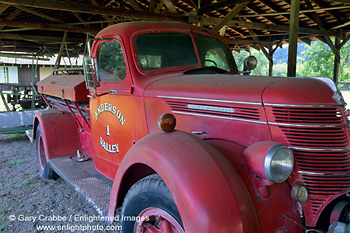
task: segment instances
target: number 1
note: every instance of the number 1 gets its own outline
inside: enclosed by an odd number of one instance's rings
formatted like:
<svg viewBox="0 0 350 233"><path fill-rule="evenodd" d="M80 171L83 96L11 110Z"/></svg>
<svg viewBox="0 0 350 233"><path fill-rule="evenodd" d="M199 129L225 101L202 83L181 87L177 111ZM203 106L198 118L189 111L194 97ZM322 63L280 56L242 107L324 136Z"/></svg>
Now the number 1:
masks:
<svg viewBox="0 0 350 233"><path fill-rule="evenodd" d="M106 125L106 135L109 136L110 136L109 127L110 126Z"/></svg>

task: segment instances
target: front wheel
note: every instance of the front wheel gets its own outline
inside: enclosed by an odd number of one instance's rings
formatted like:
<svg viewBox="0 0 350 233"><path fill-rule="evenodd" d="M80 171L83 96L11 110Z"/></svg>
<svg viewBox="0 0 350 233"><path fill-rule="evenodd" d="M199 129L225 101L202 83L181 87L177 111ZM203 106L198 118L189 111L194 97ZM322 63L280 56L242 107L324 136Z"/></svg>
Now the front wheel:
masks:
<svg viewBox="0 0 350 233"><path fill-rule="evenodd" d="M52 170L50 166L47 162L46 157L45 150L42 133L40 125L37 127L36 134L36 145L37 155L37 159L39 174L43 179L54 179L57 177L55 172Z"/></svg>
<svg viewBox="0 0 350 233"><path fill-rule="evenodd" d="M155 233L159 232L168 233L184 233L181 218L174 201L170 193L163 180L156 174L145 177L132 186L125 197L121 213L122 221L122 233Z"/></svg>

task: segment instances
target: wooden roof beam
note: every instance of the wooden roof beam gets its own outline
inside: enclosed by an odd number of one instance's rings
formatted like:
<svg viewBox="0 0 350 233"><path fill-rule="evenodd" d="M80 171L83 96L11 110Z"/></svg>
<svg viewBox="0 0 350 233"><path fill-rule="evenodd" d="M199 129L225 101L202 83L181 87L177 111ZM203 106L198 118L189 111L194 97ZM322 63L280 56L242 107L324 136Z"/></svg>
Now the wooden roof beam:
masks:
<svg viewBox="0 0 350 233"><path fill-rule="evenodd" d="M0 33L0 39L17 40L27 41L39 43L60 43L62 42L62 38L60 37L40 36L32 35L28 34L24 35L7 33ZM68 43L84 43L85 41L85 39L73 38L67 38L66 41Z"/></svg>
<svg viewBox="0 0 350 233"><path fill-rule="evenodd" d="M245 2L248 0L222 0L215 3L206 5L205 6L201 6L197 11L197 15L202 15L208 13L212 11L215 11L222 8L230 6L235 4L239 4L243 2Z"/></svg>
<svg viewBox="0 0 350 233"><path fill-rule="evenodd" d="M248 5L250 1L245 1L247 2L243 2L236 5L218 24L214 25L216 26L211 30L216 32L218 31L224 26L236 15L247 5Z"/></svg>
<svg viewBox="0 0 350 233"><path fill-rule="evenodd" d="M62 23L64 22L60 20L50 16L44 14L34 10L30 9L29 8L18 5L15 5L15 7L23 11L25 11L34 15L41 17L41 18L49 20L55 22Z"/></svg>
<svg viewBox="0 0 350 233"><path fill-rule="evenodd" d="M285 32L289 32L289 26L282 25L278 25L259 23L251 22L236 20L231 20L225 24L230 27L243 27L249 29L263 30L274 31ZM195 23L200 22L202 26L203 25L215 25L217 24L222 20L217 18L211 17L189 16L189 22L191 23ZM309 28L299 27L299 33L311 35L325 35L334 36L336 35L335 31L329 30L322 30L313 28Z"/></svg>
<svg viewBox="0 0 350 233"><path fill-rule="evenodd" d="M96 0L90 0L91 4L96 7L100 7L98 3L97 4ZM111 21L111 19L106 15L102 15L103 19L107 21Z"/></svg>
<svg viewBox="0 0 350 233"><path fill-rule="evenodd" d="M164 14L152 12L137 11L125 10L116 8L99 6L94 6L73 2L65 2L63 5L61 1L51 0L2 0L1 2L12 5L19 5L47 9L75 12L93 14L97 14L114 16L118 16L138 18L147 18L155 20L165 20L186 22L188 18L183 16L174 14Z"/></svg>
<svg viewBox="0 0 350 233"><path fill-rule="evenodd" d="M17 17L22 11L23 10L17 9L16 9L8 15L5 19L5 20L10 21L11 21ZM0 30L4 28L6 25L0 25Z"/></svg>
<svg viewBox="0 0 350 233"><path fill-rule="evenodd" d="M350 4L350 0L325 0L323 1L332 2L338 2L346 4Z"/></svg>
<svg viewBox="0 0 350 233"><path fill-rule="evenodd" d="M342 21L341 14L340 15L339 11L335 10L336 12L336 14L335 14L331 11L326 11L327 13L336 19L338 19L336 20L340 22ZM326 8L330 6L323 1L319 0L313 0L313 2L317 4L320 8Z"/></svg>
<svg viewBox="0 0 350 233"><path fill-rule="evenodd" d="M169 12L173 13L177 13L176 7L175 6L171 0L163 0L164 3L167 8L168 8Z"/></svg>
<svg viewBox="0 0 350 233"><path fill-rule="evenodd" d="M6 4L0 4L0 14L1 14L5 11L6 11L9 6L10 8L10 5Z"/></svg>
<svg viewBox="0 0 350 233"><path fill-rule="evenodd" d="M58 31L76 32L81 33L89 33L96 34L101 30L99 29L89 29L82 27L75 27L57 24L48 24L31 22L23 21L3 20L0 20L0 28L4 26L15 27L24 28L28 28L41 30Z"/></svg>
<svg viewBox="0 0 350 233"><path fill-rule="evenodd" d="M128 1L134 9L134 10L139 11L143 11L141 7L139 6L135 0L128 0Z"/></svg>
<svg viewBox="0 0 350 233"><path fill-rule="evenodd" d="M73 12L73 13L78 20L83 23L83 24L86 28L90 28L90 25L86 23L86 21L82 18L80 14L76 12Z"/></svg>

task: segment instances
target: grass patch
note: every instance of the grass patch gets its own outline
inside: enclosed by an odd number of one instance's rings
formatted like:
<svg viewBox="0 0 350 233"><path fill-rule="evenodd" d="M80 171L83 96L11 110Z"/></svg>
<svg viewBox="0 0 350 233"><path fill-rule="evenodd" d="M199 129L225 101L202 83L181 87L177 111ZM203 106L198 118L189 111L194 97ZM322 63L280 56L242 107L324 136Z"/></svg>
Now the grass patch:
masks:
<svg viewBox="0 0 350 233"><path fill-rule="evenodd" d="M17 160L11 160L11 165L14 165L21 164L25 163L25 161L20 159L15 159Z"/></svg>
<svg viewBox="0 0 350 233"><path fill-rule="evenodd" d="M15 181L11 179L7 179L5 180L11 184L16 184L16 181Z"/></svg>
<svg viewBox="0 0 350 233"><path fill-rule="evenodd" d="M24 133L13 133L15 134L11 134L10 137L12 139L17 139L25 137L27 135Z"/></svg>
<svg viewBox="0 0 350 233"><path fill-rule="evenodd" d="M5 227L5 217L6 207L3 205L1 205L1 214L0 218L1 216L0 228L0 232L4 232L3 231Z"/></svg>

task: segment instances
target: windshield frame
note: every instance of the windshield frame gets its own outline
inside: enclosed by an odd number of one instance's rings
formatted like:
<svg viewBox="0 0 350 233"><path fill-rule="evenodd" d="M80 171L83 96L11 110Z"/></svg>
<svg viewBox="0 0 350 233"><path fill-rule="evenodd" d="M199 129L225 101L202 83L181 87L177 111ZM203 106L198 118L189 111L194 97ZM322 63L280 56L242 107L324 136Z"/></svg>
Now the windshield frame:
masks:
<svg viewBox="0 0 350 233"><path fill-rule="evenodd" d="M134 63L137 70L140 74L147 75L162 73L171 72L181 71L183 72L187 70L199 68L204 67L204 65L201 60L198 52L198 48L195 40L194 35L197 35L211 38L216 40L223 44L227 50L229 55L228 62L231 62L235 74L237 72L237 68L231 51L228 46L219 36L213 35L208 32L203 30L203 32L199 31L195 31L186 29L181 30L177 29L176 30L166 29L160 30L147 30L139 31L133 34L130 39ZM143 70L140 64L136 48L136 37L146 34L162 34L164 33L171 33L188 34L190 35L195 52L197 61L198 61L198 65L194 66L180 66L164 68L149 70Z"/></svg>

